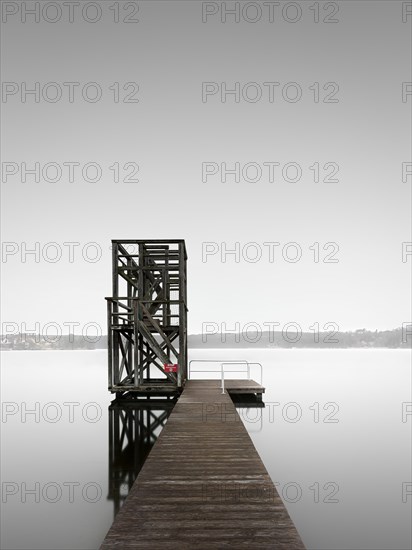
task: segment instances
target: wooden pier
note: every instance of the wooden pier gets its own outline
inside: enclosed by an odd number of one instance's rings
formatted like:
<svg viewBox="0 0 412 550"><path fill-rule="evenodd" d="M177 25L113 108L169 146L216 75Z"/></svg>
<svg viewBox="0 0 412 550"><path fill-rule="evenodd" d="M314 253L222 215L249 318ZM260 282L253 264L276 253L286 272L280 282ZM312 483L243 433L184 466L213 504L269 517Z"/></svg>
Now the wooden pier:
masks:
<svg viewBox="0 0 412 550"><path fill-rule="evenodd" d="M188 380L171 414L106 537L101 546L101 550L118 549L198 549L249 548L287 550L304 550L304 545L227 392L246 392L261 394L265 389L252 381L225 381L225 394L221 390L219 380Z"/></svg>

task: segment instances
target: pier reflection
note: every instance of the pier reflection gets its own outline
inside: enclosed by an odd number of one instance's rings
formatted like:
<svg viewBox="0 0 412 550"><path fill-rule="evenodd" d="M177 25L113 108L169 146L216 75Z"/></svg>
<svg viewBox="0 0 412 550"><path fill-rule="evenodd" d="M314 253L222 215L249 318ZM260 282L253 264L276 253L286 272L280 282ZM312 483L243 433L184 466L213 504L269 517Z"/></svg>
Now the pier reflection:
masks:
<svg viewBox="0 0 412 550"><path fill-rule="evenodd" d="M172 399L164 399L146 398L148 399L122 400L113 401L109 407L108 412L109 462L108 460L109 488L108 499L113 501L115 517L127 496L151 449L159 436L176 401Z"/></svg>

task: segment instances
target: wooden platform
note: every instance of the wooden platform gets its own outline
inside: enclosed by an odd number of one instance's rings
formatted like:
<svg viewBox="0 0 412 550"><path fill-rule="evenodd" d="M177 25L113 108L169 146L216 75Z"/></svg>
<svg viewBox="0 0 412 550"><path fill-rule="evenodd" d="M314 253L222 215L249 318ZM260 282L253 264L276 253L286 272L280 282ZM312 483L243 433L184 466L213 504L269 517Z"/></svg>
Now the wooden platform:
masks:
<svg viewBox="0 0 412 550"><path fill-rule="evenodd" d="M101 549L176 549L216 549L231 548L294 550L305 548L227 392L223 394L216 381L200 381L192 380L187 382L185 388L135 482L125 502L102 544Z"/></svg>
<svg viewBox="0 0 412 550"><path fill-rule="evenodd" d="M112 393L121 392L127 392L132 395L143 396L155 395L156 396L176 396L180 394L179 390L174 384L165 384L164 380L159 380L156 382L146 383L138 387L132 386L111 386L110 390ZM231 394L239 393L244 394L253 394L261 397L266 388L252 380L227 379L224 382L225 389ZM209 388L216 389L221 388L221 380L199 380L198 382Z"/></svg>
<svg viewBox="0 0 412 550"><path fill-rule="evenodd" d="M224 381L224 387L226 391L230 394L250 394L261 395L266 392L263 386L252 380L240 380L236 379L232 380L228 379ZM220 389L221 392L221 380L200 380L198 381L191 381L197 383L203 387L201 388Z"/></svg>

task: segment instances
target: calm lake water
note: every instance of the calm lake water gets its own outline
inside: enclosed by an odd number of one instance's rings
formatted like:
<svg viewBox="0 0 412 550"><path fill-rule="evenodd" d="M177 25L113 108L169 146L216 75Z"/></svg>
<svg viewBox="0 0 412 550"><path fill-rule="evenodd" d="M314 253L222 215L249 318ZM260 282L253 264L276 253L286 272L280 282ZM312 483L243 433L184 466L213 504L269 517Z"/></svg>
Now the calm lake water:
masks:
<svg viewBox="0 0 412 550"><path fill-rule="evenodd" d="M246 360L263 364L263 384L266 388L264 409L239 409L240 414L307 548L314 550L403 550L411 548L411 415L411 352L407 350L192 350L189 359ZM107 391L106 351L25 351L2 353L2 383L1 468L2 490L1 545L2 550L27 549L95 549L99 547L138 470L167 419L168 409L108 412L111 397ZM145 440L133 441L130 428L138 427L145 433ZM128 426L128 433L109 431L109 424ZM250 377L260 382L260 368L253 366ZM206 366L193 363L193 372ZM245 377L234 373L232 377Z"/></svg>

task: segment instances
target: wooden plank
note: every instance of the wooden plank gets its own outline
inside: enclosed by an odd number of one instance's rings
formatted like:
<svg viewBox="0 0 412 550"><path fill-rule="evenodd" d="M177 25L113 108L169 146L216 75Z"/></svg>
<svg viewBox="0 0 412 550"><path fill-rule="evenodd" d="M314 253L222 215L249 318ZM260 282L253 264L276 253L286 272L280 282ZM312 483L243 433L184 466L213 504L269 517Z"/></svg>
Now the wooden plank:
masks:
<svg viewBox="0 0 412 550"><path fill-rule="evenodd" d="M241 548L291 550L305 549L302 541L227 392L222 394L220 388L208 381L187 381L184 390L137 478L125 502L101 546L101 550L118 549L204 549Z"/></svg>

